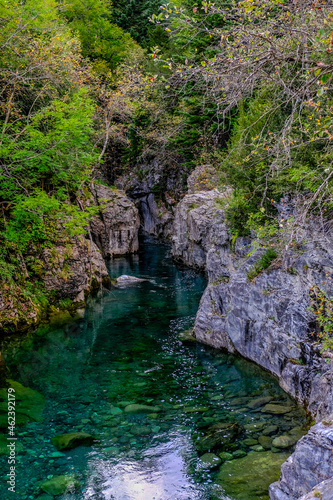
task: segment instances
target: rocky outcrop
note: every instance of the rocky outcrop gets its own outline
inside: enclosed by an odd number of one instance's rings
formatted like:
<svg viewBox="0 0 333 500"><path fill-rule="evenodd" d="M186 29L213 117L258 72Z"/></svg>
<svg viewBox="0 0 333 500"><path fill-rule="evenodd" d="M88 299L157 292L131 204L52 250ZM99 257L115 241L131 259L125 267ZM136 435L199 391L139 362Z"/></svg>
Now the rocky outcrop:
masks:
<svg viewBox="0 0 333 500"><path fill-rule="evenodd" d="M281 480L270 485L270 500L292 500L314 498L316 497L306 494L315 487L313 494L317 491L324 490L326 494L316 495L323 500L327 500L332 497L326 495L328 494L333 495L333 490L328 487L332 485L333 467L333 424L330 422L322 422L312 427L306 436L301 438L297 444L295 451L283 464L281 468ZM319 485L325 480L325 484Z"/></svg>
<svg viewBox="0 0 333 500"><path fill-rule="evenodd" d="M194 327L194 336L201 342L239 354L257 363L277 376L282 387L310 411L318 423L333 412L333 360L321 353L312 333L315 329L313 314L309 310L309 292L313 286L320 286L329 298L333 294L333 285L330 278L333 272L333 242L318 238L314 241L314 233L310 231L307 241L294 250L286 249L282 258L274 261L268 269L249 279L248 274L266 250L260 247L249 258L250 240L246 238L239 238L232 242L224 221L223 195L214 190L186 195L176 209L173 235L172 252L175 258L191 266L207 270L209 283L201 300ZM320 467L315 453L310 454L313 468ZM309 483L306 490L297 493L297 498L312 488ZM310 462L303 464L305 474ZM328 478L317 476L317 482Z"/></svg>
<svg viewBox="0 0 333 500"><path fill-rule="evenodd" d="M100 209L100 216L94 218L86 236L76 237L70 240L57 242L53 247L39 248L31 244L27 253L23 256L17 256L20 279L16 282L0 282L0 332L11 333L19 331L24 331L36 326L50 312L55 313L62 309L67 308L74 310L84 304L85 298L92 290L111 285L104 258L136 252L138 248L138 233L140 222L138 211L134 204L127 198L125 194L101 185L91 185L92 194L84 203L97 205ZM28 289L23 282L22 276L26 278Z"/></svg>
<svg viewBox="0 0 333 500"><path fill-rule="evenodd" d="M172 232L172 226L175 206L186 189L186 184L184 184L184 176L185 172L177 165L175 169L172 165L167 166L155 159L147 164L141 165L138 169L120 177L115 181L115 185L120 189L124 190L133 201L139 210L141 218L142 227L145 232L159 238L170 239Z"/></svg>
<svg viewBox="0 0 333 500"><path fill-rule="evenodd" d="M94 197L95 204L101 207L99 217L95 217L91 223L91 233L96 244L101 251L104 258L128 254L138 251L139 246L138 237L138 232L140 225L140 220L138 211L132 201L122 192L103 185L95 184L92 189Z"/></svg>

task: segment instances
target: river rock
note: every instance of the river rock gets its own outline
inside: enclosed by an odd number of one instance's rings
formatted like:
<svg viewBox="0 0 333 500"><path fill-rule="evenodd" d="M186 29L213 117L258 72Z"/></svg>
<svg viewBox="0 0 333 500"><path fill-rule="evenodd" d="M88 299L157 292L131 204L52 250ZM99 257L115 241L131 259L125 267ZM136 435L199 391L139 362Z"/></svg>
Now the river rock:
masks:
<svg viewBox="0 0 333 500"><path fill-rule="evenodd" d="M120 285L124 286L133 284L137 284L148 280L144 279L143 279L132 276L126 275L120 275L116 280L117 284Z"/></svg>
<svg viewBox="0 0 333 500"><path fill-rule="evenodd" d="M204 468L205 469L214 469L218 467L221 463L222 459L212 453L206 453L200 457L200 467Z"/></svg>
<svg viewBox="0 0 333 500"><path fill-rule="evenodd" d="M64 495L62 494L70 493L72 494L76 492L80 486L79 482L74 475L60 475L44 481L40 484L40 488L45 492L53 496Z"/></svg>
<svg viewBox="0 0 333 500"><path fill-rule="evenodd" d="M218 477L218 482L225 491L227 495L229 495L240 500L247 500L250 498L261 498L261 495L267 495L267 491L270 483L279 475L281 463L289 456L285 453L273 454L269 451L264 451L260 453L250 452L246 457L233 460L230 462L225 462L221 467Z"/></svg>
<svg viewBox="0 0 333 500"><path fill-rule="evenodd" d="M272 397L268 396L266 397L258 398L253 400L249 403L247 405L248 408L252 409L256 409L265 405L271 401L272 399Z"/></svg>
<svg viewBox="0 0 333 500"><path fill-rule="evenodd" d="M142 425L133 425L130 430L131 434L132 434L136 436L146 436L152 433L152 431L150 427Z"/></svg>
<svg viewBox="0 0 333 500"><path fill-rule="evenodd" d="M43 412L45 405L45 397L37 391L28 387L26 387L16 381L11 380L7 380L8 385L15 391L11 394L15 395L15 425L21 425L30 421L41 422L43 419ZM8 427L8 388L0 388L0 428Z"/></svg>
<svg viewBox="0 0 333 500"><path fill-rule="evenodd" d="M152 414L160 412L162 410L158 407L138 404L131 404L127 406L126 406L124 410L126 414L133 414L148 413Z"/></svg>
<svg viewBox="0 0 333 500"><path fill-rule="evenodd" d="M289 448L294 445L297 441L298 437L294 435L281 435L272 440L272 444L275 448L279 448L284 449Z"/></svg>
<svg viewBox="0 0 333 500"><path fill-rule="evenodd" d="M325 480L330 480L333 476L333 423L319 423L311 428L309 432L298 441L295 451L281 467L281 480L271 485L270 490L270 500L284 500L285 498L289 500L299 499L302 495L306 495L318 484Z"/></svg>
<svg viewBox="0 0 333 500"><path fill-rule="evenodd" d="M225 447L235 441L236 437L241 433L242 429L240 425L236 422L232 423L218 423L208 428L205 435L203 437L199 437L195 442L195 445L198 451L205 451L212 450Z"/></svg>
<svg viewBox="0 0 333 500"><path fill-rule="evenodd" d="M265 427L266 423L264 422L255 422L247 424L244 425L244 429L249 432L256 432L260 431Z"/></svg>
<svg viewBox="0 0 333 500"><path fill-rule="evenodd" d="M333 478L328 480L327 480L320 483L313 488L310 493L307 494L301 497L299 500L314 500L320 498L318 499L325 500L333 500Z"/></svg>
<svg viewBox="0 0 333 500"><path fill-rule="evenodd" d="M75 448L79 446L92 446L96 440L93 436L87 433L83 432L74 432L72 433L64 434L55 436L51 438L52 444L60 451L65 450L69 450Z"/></svg>
<svg viewBox="0 0 333 500"><path fill-rule="evenodd" d="M269 426L265 428L262 432L263 435L266 436L270 436L274 434L278 431L278 426L276 425L269 425Z"/></svg>
<svg viewBox="0 0 333 500"><path fill-rule="evenodd" d="M276 404L268 404L264 406L261 411L263 413L267 413L277 415L283 415L291 412L293 408L292 408L289 406L280 405Z"/></svg>
<svg viewBox="0 0 333 500"><path fill-rule="evenodd" d="M260 435L258 439L260 445L266 450L271 449L272 445L272 438L264 435Z"/></svg>

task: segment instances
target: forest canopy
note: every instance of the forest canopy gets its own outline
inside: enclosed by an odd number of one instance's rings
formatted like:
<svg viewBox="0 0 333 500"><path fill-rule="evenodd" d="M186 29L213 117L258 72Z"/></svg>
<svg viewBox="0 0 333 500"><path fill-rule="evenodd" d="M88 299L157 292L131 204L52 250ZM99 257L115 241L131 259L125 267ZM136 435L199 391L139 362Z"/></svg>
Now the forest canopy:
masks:
<svg viewBox="0 0 333 500"><path fill-rule="evenodd" d="M143 165L156 160L167 169L179 169L185 177L198 165L210 165L218 171L222 189L232 187L225 213L233 236L257 233L262 238L277 237L286 227L276 216L276 207L281 199L291 199L300 207L298 224L303 224L310 217L320 215L323 227L328 227L333 207L332 123L333 117L332 75L333 69L333 5L323 0L284 0L204 1L178 0L163 4L155 0L126 1L118 0L12 0L0 2L0 99L1 129L0 146L1 266L8 281L14 278L15 256L23 254L32 246L51 247L58 239L84 233L93 209L84 200L91 181L113 184L117 176L132 172L139 176ZM163 197L163 186L156 186L156 195ZM297 230L291 230L292 238L297 239Z"/></svg>

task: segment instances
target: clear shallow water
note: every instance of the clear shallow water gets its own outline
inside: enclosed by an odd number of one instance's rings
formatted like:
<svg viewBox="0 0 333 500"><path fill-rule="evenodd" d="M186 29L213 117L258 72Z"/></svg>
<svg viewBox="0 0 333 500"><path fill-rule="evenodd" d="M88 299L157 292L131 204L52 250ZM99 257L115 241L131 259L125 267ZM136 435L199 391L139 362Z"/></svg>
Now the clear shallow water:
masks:
<svg viewBox="0 0 333 500"><path fill-rule="evenodd" d="M280 435L294 435L305 422L305 414L279 387L271 376L249 362L198 344L182 343L178 334L192 326L201 296L206 284L204 277L192 270L175 266L168 253L168 247L146 240L139 255L115 260L109 265L112 278L126 273L148 280L125 288L115 288L91 301L82 318L74 320L67 319L40 330L33 336L3 342L2 353L10 373L10 378L38 391L47 398L42 422L29 422L16 431L22 450L18 455L16 494L8 492L6 483L1 483L0 498L37 498L41 494L40 483L50 477L75 473L80 485L78 492L61 496L69 499L118 500L267 499L268 476L272 482L278 478L279 465L292 450L272 449L268 441ZM90 433L100 440L94 446L77 448L61 453L57 452L50 440L55 435L80 431ZM265 396L277 407L286 407L287 414L262 413L263 405L250 409L251 401ZM209 451L216 453L229 453L225 462L212 469L199 458ZM125 413L125 407L134 403L158 408L138 414ZM3 476L8 472L7 457L0 454L0 466ZM272 430L266 437L265 452L259 442L269 426Z"/></svg>

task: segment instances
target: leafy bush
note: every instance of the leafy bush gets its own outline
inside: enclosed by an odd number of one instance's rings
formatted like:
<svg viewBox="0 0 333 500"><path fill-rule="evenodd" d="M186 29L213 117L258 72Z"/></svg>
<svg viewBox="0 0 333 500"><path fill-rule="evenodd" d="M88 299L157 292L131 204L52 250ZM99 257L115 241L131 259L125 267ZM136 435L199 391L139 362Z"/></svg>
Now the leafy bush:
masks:
<svg viewBox="0 0 333 500"><path fill-rule="evenodd" d="M274 259L277 257L277 252L273 249L267 249L265 253L261 256L258 262L254 264L254 265L247 273L247 278L251 281L258 276L261 272L269 267Z"/></svg>

